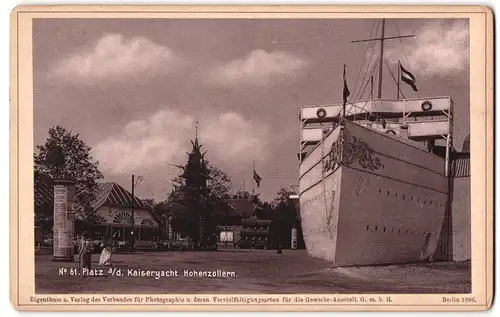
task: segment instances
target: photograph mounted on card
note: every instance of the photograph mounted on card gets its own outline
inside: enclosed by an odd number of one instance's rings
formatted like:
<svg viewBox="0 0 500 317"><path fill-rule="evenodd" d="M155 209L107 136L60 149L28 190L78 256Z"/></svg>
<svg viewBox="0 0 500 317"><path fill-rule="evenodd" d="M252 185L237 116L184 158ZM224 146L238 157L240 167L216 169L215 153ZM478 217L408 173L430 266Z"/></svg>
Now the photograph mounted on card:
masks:
<svg viewBox="0 0 500 317"><path fill-rule="evenodd" d="M275 311L362 311L419 310L464 311L489 309L493 294L493 196L492 192L493 106L493 22L491 10L482 7L272 6L219 7L199 6L19 6L11 14L11 302L21 311L164 310Z"/></svg>

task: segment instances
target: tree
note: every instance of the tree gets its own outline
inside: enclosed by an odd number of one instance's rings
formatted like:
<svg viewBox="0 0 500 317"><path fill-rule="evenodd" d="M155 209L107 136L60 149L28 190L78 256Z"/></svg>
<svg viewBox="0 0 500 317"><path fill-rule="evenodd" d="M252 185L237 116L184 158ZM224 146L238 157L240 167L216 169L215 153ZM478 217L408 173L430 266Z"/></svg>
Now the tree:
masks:
<svg viewBox="0 0 500 317"><path fill-rule="evenodd" d="M154 208L154 212L161 218L165 221L165 227L161 230L167 239L168 237L168 232L166 231L169 220L171 228L174 232L187 233L186 229L186 217L191 216L185 213L185 208L174 200L170 200L166 199L168 200L155 204ZM169 198L171 197L169 194Z"/></svg>
<svg viewBox="0 0 500 317"><path fill-rule="evenodd" d="M104 177L98 169L98 161L94 161L91 153L91 148L79 139L79 134L74 134L59 125L48 130L49 136L44 145L37 146L38 152L34 155L35 175L35 185L54 181L59 179L63 179L75 181L75 198L77 217L85 218L93 212L90 206L96 197L98 186L98 181Z"/></svg>
<svg viewBox="0 0 500 317"><path fill-rule="evenodd" d="M202 153L197 137L191 142L193 147L192 152L188 154L188 159L186 163L177 167L182 171L180 175L173 180L174 188L168 198L167 201L169 205L174 206L173 219L178 225L182 224L183 231L191 238L196 246L201 247L209 242L216 231L215 215L214 214L216 202L229 192L229 184L230 180L228 176L220 170L209 164L205 157L206 152Z"/></svg>
<svg viewBox="0 0 500 317"><path fill-rule="evenodd" d="M231 189L231 178L224 172L220 169L213 165L207 161L207 165L209 172L209 176L207 182L207 186L209 190L210 195L216 200L220 200L224 199L229 198Z"/></svg>
<svg viewBox="0 0 500 317"><path fill-rule="evenodd" d="M252 194L250 192L242 190L237 190L235 194L233 195L233 199L250 199L252 198Z"/></svg>
<svg viewBox="0 0 500 317"><path fill-rule="evenodd" d="M243 190L239 190L231 197L234 199L245 199L252 200L252 202L256 205L260 207L264 207L265 203L259 198L260 194L253 194L247 191Z"/></svg>
<svg viewBox="0 0 500 317"><path fill-rule="evenodd" d="M174 186L167 198L166 202L165 202L167 207L173 203L184 205L185 201L185 197L184 192L185 194L184 185L179 185L181 186Z"/></svg>
<svg viewBox="0 0 500 317"><path fill-rule="evenodd" d="M53 184L52 179L35 171L35 175L34 179L35 183L35 195L34 199L35 205L35 226L42 228L42 232L47 232L51 231L53 220Z"/></svg>
<svg viewBox="0 0 500 317"><path fill-rule="evenodd" d="M274 241L286 248L290 247L291 239L291 231L294 226L298 229L300 223L298 219L298 211L295 202L288 197L295 192L285 187L281 187L278 191L272 203L273 209L274 209L273 216L272 228Z"/></svg>
<svg viewBox="0 0 500 317"><path fill-rule="evenodd" d="M164 204L161 208L161 213L172 216L172 229L177 232L181 232L186 234L196 240L199 228L191 226L201 214L197 214L192 210L202 210L201 205L196 204L201 202L205 205L205 220L208 226L206 234L212 234L215 228L210 229L215 223L208 225L208 223L213 217L212 212L218 201L229 198L231 178L225 172L210 163L202 153L202 157L190 156L194 153L189 153L188 157L192 159L201 159L205 163L198 166L189 161L186 164L178 167L182 170L182 174L173 179L174 187L168 196ZM196 177L187 176L191 174L200 173L206 177L198 178L197 184L191 184L191 186L187 186L187 179L196 179ZM204 165L207 169L208 175L203 172ZM193 151L197 151L195 141Z"/></svg>
<svg viewBox="0 0 500 317"><path fill-rule="evenodd" d="M277 192L275 198L274 198L272 203L275 208L276 208L283 205L287 206L291 206L295 203L289 198L290 196L295 194L295 192L285 187L281 187Z"/></svg>

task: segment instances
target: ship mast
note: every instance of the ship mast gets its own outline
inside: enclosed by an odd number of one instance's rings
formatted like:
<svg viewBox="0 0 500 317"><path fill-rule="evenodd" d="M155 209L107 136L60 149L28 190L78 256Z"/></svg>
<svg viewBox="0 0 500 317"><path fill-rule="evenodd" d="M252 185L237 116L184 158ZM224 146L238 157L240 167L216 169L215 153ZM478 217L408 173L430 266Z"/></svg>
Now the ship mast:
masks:
<svg viewBox="0 0 500 317"><path fill-rule="evenodd" d="M383 69L384 45L385 25L385 19L382 19L381 33L380 42L380 48L379 67L379 71L378 92L378 99L381 99L382 95L382 83Z"/></svg>
<svg viewBox="0 0 500 317"><path fill-rule="evenodd" d="M382 99L382 85L383 73L384 51L384 41L389 40L396 39L411 38L416 36L414 35L409 35L397 36L385 37L385 19L382 19L381 34L380 38L367 39L363 40L359 40L351 41L351 43L372 42L376 41L380 41L380 54L379 58L378 81L378 96L377 94L378 99Z"/></svg>

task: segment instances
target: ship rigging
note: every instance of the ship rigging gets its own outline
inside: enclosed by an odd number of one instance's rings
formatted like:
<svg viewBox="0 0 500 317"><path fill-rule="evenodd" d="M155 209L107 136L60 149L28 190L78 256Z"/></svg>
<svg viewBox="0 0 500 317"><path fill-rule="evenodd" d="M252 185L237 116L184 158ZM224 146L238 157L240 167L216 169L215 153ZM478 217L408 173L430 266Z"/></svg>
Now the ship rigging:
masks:
<svg viewBox="0 0 500 317"><path fill-rule="evenodd" d="M374 22L372 33L380 28L380 37L360 40L351 41L352 44L357 43L367 43L363 60L358 73L356 81L355 90L356 90L358 80L366 59L368 50L371 48L369 60L366 66L366 70L364 74L364 77L361 83L366 82L366 83L361 92L361 85L357 95L353 95L355 101L356 100L363 95L369 82L373 84L373 74L378 69L378 91L377 98L381 100L382 96L383 70L384 62L397 86L397 100L401 92L400 85L400 80L395 78L390 66L384 56L384 42L390 40L399 40L401 44L405 58L405 62L409 65L409 61L405 49L403 39L414 38L416 35L400 35L399 27L396 21L394 24L398 34L397 36L393 36L385 37L386 19L381 19L383 20ZM379 46L380 52L378 58L378 66L375 62L372 67L372 57L374 56L375 42L379 42ZM369 73L371 76L370 81L366 81L366 77ZM373 85L372 87L370 97L373 98ZM398 73L400 68L398 63ZM369 68L373 68L371 72Z"/></svg>

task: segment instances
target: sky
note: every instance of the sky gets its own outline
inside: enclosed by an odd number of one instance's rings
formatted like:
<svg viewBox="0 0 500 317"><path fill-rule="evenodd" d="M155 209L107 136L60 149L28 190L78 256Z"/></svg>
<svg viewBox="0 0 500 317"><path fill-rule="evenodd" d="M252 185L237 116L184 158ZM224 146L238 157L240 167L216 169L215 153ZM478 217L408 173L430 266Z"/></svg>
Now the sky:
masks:
<svg viewBox="0 0 500 317"><path fill-rule="evenodd" d="M50 126L60 125L76 134L92 148L92 155L97 160L105 181L114 181L129 189L131 174L143 176L143 181L135 187L138 197L164 200L171 189L171 179L180 173L176 165L186 162L197 121L199 139L207 153L208 160L228 174L235 189L252 190L253 160L257 171L263 179L260 188L254 188L266 200L272 199L279 187L297 186L298 172L299 127L298 116L301 106L313 104L333 104L342 102L342 68L346 63L346 79L353 98L366 99L368 91L362 96L362 81L369 59L375 64L379 48L350 41L374 38L381 20L361 19L185 19L35 19L33 23L34 103L34 146L45 143ZM401 86L405 97L451 96L455 103L454 132L455 147L459 149L469 130L469 28L467 20L449 19L434 19L390 20L386 21L385 36L416 35L408 39L386 41L385 56L388 65L396 75L398 60L415 75L419 90L418 95L407 86ZM395 99L397 91L389 70L384 68L382 98Z"/></svg>

